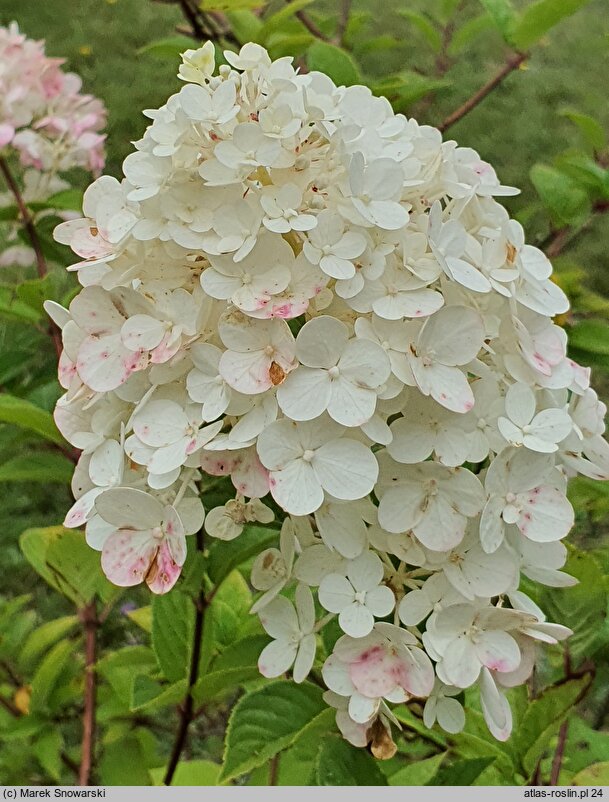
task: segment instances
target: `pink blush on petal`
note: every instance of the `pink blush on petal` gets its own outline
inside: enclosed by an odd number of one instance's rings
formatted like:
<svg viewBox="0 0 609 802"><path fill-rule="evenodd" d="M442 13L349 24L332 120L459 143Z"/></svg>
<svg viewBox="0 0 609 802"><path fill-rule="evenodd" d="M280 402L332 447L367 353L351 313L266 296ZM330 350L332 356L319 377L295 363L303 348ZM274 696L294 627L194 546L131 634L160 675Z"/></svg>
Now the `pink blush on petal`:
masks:
<svg viewBox="0 0 609 802"><path fill-rule="evenodd" d="M156 594L163 594L172 589L180 575L181 571L181 567L173 559L167 542L163 542L160 546L147 574L146 579L146 583L152 592Z"/></svg>
<svg viewBox="0 0 609 802"><path fill-rule="evenodd" d="M349 675L356 689L363 695L369 698L378 698L390 693L395 687L399 680L399 666L396 662L396 656L390 653L381 644L366 650L359 659L349 665Z"/></svg>

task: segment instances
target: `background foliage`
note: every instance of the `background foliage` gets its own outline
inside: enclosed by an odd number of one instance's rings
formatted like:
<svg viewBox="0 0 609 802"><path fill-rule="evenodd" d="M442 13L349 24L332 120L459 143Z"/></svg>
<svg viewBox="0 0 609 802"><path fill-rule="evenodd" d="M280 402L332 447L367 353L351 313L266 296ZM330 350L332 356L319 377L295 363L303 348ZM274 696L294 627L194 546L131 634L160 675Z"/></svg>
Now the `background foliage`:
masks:
<svg viewBox="0 0 609 802"><path fill-rule="evenodd" d="M120 593L101 576L97 554L86 546L80 534L58 526L70 504L71 455L49 416L60 389L55 380L55 355L41 304L44 298L69 299L76 285L62 270L70 255L50 239L56 217L32 208L51 272L42 280L32 270L3 270L0 276L0 575L0 781L7 784L97 782L104 784L309 784L330 785L609 784L609 645L607 615L609 584L609 487L580 479L570 489L578 514L568 570L582 581L577 588L536 592L552 619L571 626L577 632L567 645L550 648L528 686L510 695L517 725L507 745L493 741L467 692L468 725L457 737L424 729L418 703L397 710L403 726L395 758L381 762L341 740L316 684L261 680L255 662L266 636L248 613L252 595L245 578L251 556L277 538L274 530L251 528L236 542L207 544L204 558L193 549L180 585L169 596L153 598L137 588ZM447 129L461 144L474 147L495 166L503 182L523 187L522 195L509 200L510 211L525 225L529 238L555 260L557 279L573 300L573 312L560 321L569 331L573 357L594 366L596 387L609 399L609 230L609 107L605 99L609 61L609 21L605 0L387 0L379 16L377 3L311 0L264 4L257 0L213 0L152 3L145 0L3 0L0 24L15 20L30 37L47 39L49 54L62 56L109 109L107 172L119 177L121 162L146 124L135 110L159 106L176 87L176 56L206 30L228 48L253 38L269 48L272 56L295 55L303 68L326 70L338 83L365 83L391 99L396 109ZM9 202L0 209L0 243L20 220ZM96 736L81 750L83 720L93 724L91 702L96 689ZM221 481L207 490L208 507L223 502L230 494ZM55 208L74 203L75 195L55 201ZM202 643L192 651L202 625Z"/></svg>

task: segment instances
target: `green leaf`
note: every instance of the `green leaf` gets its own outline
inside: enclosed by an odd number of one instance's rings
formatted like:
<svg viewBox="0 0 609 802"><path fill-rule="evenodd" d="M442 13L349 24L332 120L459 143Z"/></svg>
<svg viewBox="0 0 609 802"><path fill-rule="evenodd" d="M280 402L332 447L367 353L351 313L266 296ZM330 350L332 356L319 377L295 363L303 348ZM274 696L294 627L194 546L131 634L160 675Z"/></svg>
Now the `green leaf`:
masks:
<svg viewBox="0 0 609 802"><path fill-rule="evenodd" d="M263 3L259 0L201 0L199 3L199 8L203 11L213 11L228 12L232 10L259 8Z"/></svg>
<svg viewBox="0 0 609 802"><path fill-rule="evenodd" d="M144 786L150 783L149 770L146 765L145 755L140 741L135 734L129 734L124 737L117 739L105 744L99 767L100 777L102 785L121 786Z"/></svg>
<svg viewBox="0 0 609 802"><path fill-rule="evenodd" d="M223 581L210 606L209 612L213 620L215 646L221 650L235 641L243 624L247 620L252 601L252 596L247 583L241 574L235 570Z"/></svg>
<svg viewBox="0 0 609 802"><path fill-rule="evenodd" d="M212 664L205 675L200 678L194 688L193 695L198 704L202 704L235 690L242 683L255 679L260 676L257 666L257 662L259 655L268 642L268 638L265 634L258 636L249 636L234 643L224 650Z"/></svg>
<svg viewBox="0 0 609 802"><path fill-rule="evenodd" d="M310 70L323 72L327 75L338 85L351 85L357 83L362 79L359 68L351 55L344 50L327 42L316 41L308 48L306 56L307 64Z"/></svg>
<svg viewBox="0 0 609 802"><path fill-rule="evenodd" d="M397 74L372 85L373 93L387 96L396 111L404 109L421 99L431 92L445 88L451 85L450 80L443 78L431 78L409 70L404 70Z"/></svg>
<svg viewBox="0 0 609 802"><path fill-rule="evenodd" d="M591 765L574 776L571 780L571 785L580 786L609 786L609 762L599 762Z"/></svg>
<svg viewBox="0 0 609 802"><path fill-rule="evenodd" d="M59 782L62 774L62 762L61 758L64 744L62 735L60 729L48 729L39 736L33 746L33 752L42 767L54 781Z"/></svg>
<svg viewBox="0 0 609 802"><path fill-rule="evenodd" d="M273 33L281 30L285 23L293 17L298 12L315 2L315 0L292 0L289 4L285 5L278 11L270 16L266 17L261 28L258 33L256 41L261 44L265 44L269 36Z"/></svg>
<svg viewBox="0 0 609 802"><path fill-rule="evenodd" d="M233 541L226 541L214 540L209 549L208 560L208 575L213 585L218 585L236 568L269 546L277 545L279 540L279 530L258 526L246 526L242 534Z"/></svg>
<svg viewBox="0 0 609 802"><path fill-rule="evenodd" d="M538 762L548 747L550 740L557 731L563 719L589 688L591 679L588 675L579 679L571 680L549 688L539 697L531 702L527 709L520 725L512 736L510 748L519 761L524 772L529 776L533 773Z"/></svg>
<svg viewBox="0 0 609 802"><path fill-rule="evenodd" d="M572 15L581 8L588 4L591 0L539 0L526 7L517 26L513 29L512 40L514 45L523 50L527 50L546 34L552 28L562 20Z"/></svg>
<svg viewBox="0 0 609 802"><path fill-rule="evenodd" d="M189 666L192 640L194 631L195 609L193 601L187 596L179 592L175 592L164 595L155 596L152 603L152 645L159 664L166 678L173 683L186 677Z"/></svg>
<svg viewBox="0 0 609 802"><path fill-rule="evenodd" d="M555 166L562 172L569 176L582 188L595 197L599 197L604 199L609 197L609 171L596 162L589 154L581 152L569 152L559 155L555 160Z"/></svg>
<svg viewBox="0 0 609 802"><path fill-rule="evenodd" d="M80 212L82 208L83 196L82 190L74 188L70 188L56 193L49 197L46 202L48 207L60 210L76 211Z"/></svg>
<svg viewBox="0 0 609 802"><path fill-rule="evenodd" d="M187 50L196 46L191 38L184 36L173 36L153 41L138 49L138 55L144 55L153 57L162 60L170 60L174 62L179 59L180 55Z"/></svg>
<svg viewBox="0 0 609 802"><path fill-rule="evenodd" d="M293 34L288 34L281 32L271 35L267 41L266 46L272 59L276 59L288 56L292 58L302 56L314 40L313 36L305 31Z"/></svg>
<svg viewBox="0 0 609 802"><path fill-rule="evenodd" d="M256 41L263 26L263 24L259 17L248 8L232 10L228 9L225 13L233 34L242 45L251 41Z"/></svg>
<svg viewBox="0 0 609 802"><path fill-rule="evenodd" d="M536 164L531 168L530 175L531 181L554 223L559 226L572 225L585 219L590 214L590 202L587 194L573 179L556 169L542 164Z"/></svg>
<svg viewBox="0 0 609 802"><path fill-rule="evenodd" d="M77 603L89 603L98 593L107 599L118 592L106 579L100 567L99 555L87 545L83 533L75 530L63 530L60 536L51 542L46 552L46 563L59 585L62 592Z"/></svg>
<svg viewBox="0 0 609 802"><path fill-rule="evenodd" d="M0 482L32 482L69 484L72 477L74 466L68 459L58 454L43 452L37 454L19 455L0 464Z"/></svg>
<svg viewBox="0 0 609 802"><path fill-rule="evenodd" d="M47 622L38 627L29 635L24 644L19 656L20 665L25 667L33 665L42 654L50 648L59 640L63 638L71 632L78 624L80 619L75 615L71 615L58 618Z"/></svg>
<svg viewBox="0 0 609 802"><path fill-rule="evenodd" d="M48 440L56 444L62 444L64 441L55 424L52 415L46 411L23 399L3 393L0 397L0 422L9 423L27 430L33 431Z"/></svg>
<svg viewBox="0 0 609 802"><path fill-rule="evenodd" d="M154 654L150 648L143 646L129 646L109 653L97 662L96 668L100 676L104 677L116 694L118 698L128 706L131 704L135 677L142 674L148 675L156 669L156 662Z"/></svg>
<svg viewBox="0 0 609 802"><path fill-rule="evenodd" d="M575 124L582 134L586 142L595 150L601 150L607 145L607 138L603 126L594 118L589 115L568 108L561 110L560 114L566 117Z"/></svg>
<svg viewBox="0 0 609 802"><path fill-rule="evenodd" d="M187 691L187 680L183 679L169 685L163 685L143 673L134 677L132 687L130 703L131 712L152 712L160 710L166 707L175 705L183 701Z"/></svg>
<svg viewBox="0 0 609 802"><path fill-rule="evenodd" d="M506 42L513 45L514 39L514 31L518 24L518 16L510 0L480 0L481 5L483 6L496 27L499 31Z"/></svg>
<svg viewBox="0 0 609 802"><path fill-rule="evenodd" d="M325 708L320 689L308 683L298 685L285 681L278 681L244 695L234 707L230 717L226 737L224 763L221 775L221 780L230 780L264 764L277 753L293 744L301 730Z"/></svg>
<svg viewBox="0 0 609 802"><path fill-rule="evenodd" d="M0 207L0 222L11 222L15 221L19 219L19 209L16 204L11 204L11 205Z"/></svg>
<svg viewBox="0 0 609 802"><path fill-rule="evenodd" d="M43 304L45 300L53 297L53 287L55 283L55 278L52 274L48 274L42 278L38 278L23 281L17 286L16 291L19 299L36 311L41 318L45 315Z"/></svg>
<svg viewBox="0 0 609 802"><path fill-rule="evenodd" d="M173 777L171 786L213 786L217 785L221 766L208 760L193 760L180 762ZM157 786L163 785L163 781L166 771L165 767L150 769L150 775L154 785Z"/></svg>
<svg viewBox="0 0 609 802"><path fill-rule="evenodd" d="M457 56L475 40L480 34L484 33L493 27L493 20L486 14L484 13L469 20L457 29L452 38L448 48L448 54L451 56Z"/></svg>
<svg viewBox="0 0 609 802"><path fill-rule="evenodd" d="M579 584L569 588L544 588L540 598L540 604L551 620L559 621L573 630L573 634L568 640L569 652L575 658L591 656L605 644L605 637L602 631L606 616L608 599L602 567L590 553L577 550L571 547L569 557L564 570L579 580Z"/></svg>
<svg viewBox="0 0 609 802"><path fill-rule="evenodd" d="M609 325L601 320L591 319L580 321L569 330L569 341L570 345L580 350L595 354L609 355Z"/></svg>
<svg viewBox="0 0 609 802"><path fill-rule="evenodd" d="M60 640L47 654L35 673L31 685L32 689L30 704L33 712L46 710L50 695L61 681L64 670L73 657L74 643L68 640Z"/></svg>
<svg viewBox="0 0 609 802"><path fill-rule="evenodd" d="M99 555L88 546L82 532L66 529L61 526L29 529L21 535L20 544L24 556L48 584L78 605L91 601L97 592L106 603L117 596L120 590L110 584L103 574L99 562Z"/></svg>
<svg viewBox="0 0 609 802"><path fill-rule="evenodd" d="M279 763L278 785L295 785L300 786L311 785L315 784L315 767L321 739L336 728L335 719L335 710L331 708L326 708L308 723L301 731L290 748L282 753Z"/></svg>
<svg viewBox="0 0 609 802"><path fill-rule="evenodd" d="M433 779L437 773L447 753L440 753L430 758L412 763L400 769L389 777L389 785L406 786L420 786L429 784L433 785Z"/></svg>
<svg viewBox="0 0 609 802"><path fill-rule="evenodd" d="M442 38L439 31L425 14L409 9L398 9L398 14L408 20L419 32L435 53L441 49L442 43Z"/></svg>
<svg viewBox="0 0 609 802"><path fill-rule="evenodd" d="M426 783L426 785L441 786L470 786L495 759L491 756L487 756L462 761L458 761L450 765L443 765L438 772L436 776Z"/></svg>
<svg viewBox="0 0 609 802"><path fill-rule="evenodd" d="M43 316L29 305L18 298L15 287L10 287L0 286L0 316L6 319L30 324L37 323Z"/></svg>
<svg viewBox="0 0 609 802"><path fill-rule="evenodd" d="M128 617L138 626L146 632L151 633L152 631L152 608L150 604L127 613Z"/></svg>
<svg viewBox="0 0 609 802"><path fill-rule="evenodd" d="M362 749L353 746L337 735L330 735L325 738L320 745L315 766L316 784L320 786L351 786L356 785L373 786L383 786L388 784L385 776L380 770L377 763L369 753Z"/></svg>

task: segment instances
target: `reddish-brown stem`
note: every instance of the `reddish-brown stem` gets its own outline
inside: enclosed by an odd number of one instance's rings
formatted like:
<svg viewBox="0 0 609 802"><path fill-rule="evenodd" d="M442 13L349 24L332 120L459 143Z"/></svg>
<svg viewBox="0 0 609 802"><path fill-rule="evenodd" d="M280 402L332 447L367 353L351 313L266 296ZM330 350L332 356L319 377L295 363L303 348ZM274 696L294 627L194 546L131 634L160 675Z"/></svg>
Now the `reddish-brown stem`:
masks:
<svg viewBox="0 0 609 802"><path fill-rule="evenodd" d="M271 759L269 765L269 771L268 786L276 786L278 783L279 763L280 759L280 753L276 753Z"/></svg>
<svg viewBox="0 0 609 802"><path fill-rule="evenodd" d="M298 10L294 15L301 23L314 37L323 41L329 41L327 36L320 30L313 20L309 17L307 13L302 10ZM291 0L287 0L288 4Z"/></svg>
<svg viewBox="0 0 609 802"><path fill-rule="evenodd" d="M524 62L529 54L519 52L511 55L499 71L473 95L443 121L438 127L441 132L445 132L475 108L515 70L519 68Z"/></svg>
<svg viewBox="0 0 609 802"><path fill-rule="evenodd" d="M348 26L351 10L351 0L341 0L340 5L340 10L336 34L336 43L340 46L344 45L345 33Z"/></svg>
<svg viewBox="0 0 609 802"><path fill-rule="evenodd" d="M80 613L85 635L85 671L84 702L81 750L81 758L79 770L79 786L86 786L90 784L93 765L95 745L96 710L96 676L95 669L97 646L97 631L99 624L95 602L93 601L83 607Z"/></svg>
<svg viewBox="0 0 609 802"><path fill-rule="evenodd" d="M0 170L6 183L14 198L20 214L23 225L35 254L38 276L43 279L48 271L47 264L32 216L24 200L18 185L13 176L6 160L0 156ZM60 356L62 348L61 332L52 320L49 327L49 332L52 338L58 356Z"/></svg>
<svg viewBox="0 0 609 802"><path fill-rule="evenodd" d="M38 235L32 217L19 188L11 172L7 162L3 157L0 157L0 170L8 187L15 199L22 221L24 227L36 256L37 269L39 277L42 278L47 274L47 267L46 262Z"/></svg>
<svg viewBox="0 0 609 802"><path fill-rule="evenodd" d="M568 731L568 720L565 720L560 727L558 737L558 742L552 762L550 780L549 784L553 786L558 785L560 774L566 743Z"/></svg>
<svg viewBox="0 0 609 802"><path fill-rule="evenodd" d="M572 244L575 239L589 227L597 215L604 214L609 211L609 202L605 201L597 201L593 206L591 215L582 225L575 229L569 226L565 226L559 229L552 231L546 240L539 246L551 260L561 254L564 249Z"/></svg>
<svg viewBox="0 0 609 802"><path fill-rule="evenodd" d="M196 715L194 705L193 691L198 679L202 644L205 613L209 603L204 590L202 586L195 603L196 605L195 622L193 636L193 645L189 673L187 691L180 710L180 719L173 746L166 770L163 782L167 787L171 784L185 745L190 725ZM202 552L204 547L204 538L202 529L197 535L197 549Z"/></svg>

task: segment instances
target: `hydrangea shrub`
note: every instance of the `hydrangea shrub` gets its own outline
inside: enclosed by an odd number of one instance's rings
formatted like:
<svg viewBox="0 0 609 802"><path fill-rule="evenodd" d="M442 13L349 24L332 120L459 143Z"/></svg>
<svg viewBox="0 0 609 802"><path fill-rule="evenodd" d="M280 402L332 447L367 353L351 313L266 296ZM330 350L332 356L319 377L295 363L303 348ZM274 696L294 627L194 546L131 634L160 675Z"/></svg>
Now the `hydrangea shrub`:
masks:
<svg viewBox="0 0 609 802"><path fill-rule="evenodd" d="M109 580L123 587L145 582L155 594L171 591L186 560L187 538L203 527L212 538L235 540L251 522L281 525L277 546L260 552L252 567L251 584L261 593L253 608L271 639L259 657L260 673L271 678L290 672L301 683L314 667L320 629L335 620L343 633L321 668L340 731L355 746L386 737L395 719L389 706L413 698L424 700L424 721L453 733L465 726L460 691L477 685L487 726L499 740L509 737L512 716L503 690L526 681L533 668L537 644L566 639L571 630L547 621L542 610L519 588L521 576L553 588L574 584L562 569L574 514L565 492L569 476L609 479L609 447L603 438L605 408L589 385L589 370L566 357L566 334L551 319L569 309L566 296L552 280L552 265L541 251L525 243L523 229L494 198L516 194L477 153L398 113L363 86L338 87L321 72L302 73L285 57L272 62L263 47L248 43L215 72L214 47L185 52L179 73L185 85L161 109L145 112L152 122L124 164L124 180L101 176L84 194L84 219L62 223L55 235L81 258L73 267L83 287L67 309L49 301L47 310L64 334L59 376L66 393L57 404L55 422L68 441L83 452L72 480L76 502L65 519L68 527L83 526ZM198 483L206 476L231 478L236 496L223 506L204 510Z"/></svg>
<svg viewBox="0 0 609 802"><path fill-rule="evenodd" d="M20 194L19 202L43 204L42 211L54 208L52 197L71 186L64 176L71 169L80 168L96 176L103 170L105 160L103 127L106 121L106 109L100 100L81 91L82 82L79 76L61 69L65 60L46 56L44 42L31 40L21 33L16 23L0 28L0 158L3 162L2 173L10 191L0 197L0 206L15 204L15 190ZM15 265L27 267L34 261L35 255L31 247L15 242L16 232L9 231L6 246L0 253L0 267ZM13 173L18 164L20 180L15 183Z"/></svg>
<svg viewBox="0 0 609 802"><path fill-rule="evenodd" d="M45 54L44 43L26 38L14 23L7 28L0 28L0 148L10 147L16 151L23 166L33 168L44 175L43 181L48 183L60 172L79 166L97 175L104 167L104 135L100 133L105 123L106 112L101 100L81 92L82 82L78 75L62 71L63 59L49 57Z"/></svg>

